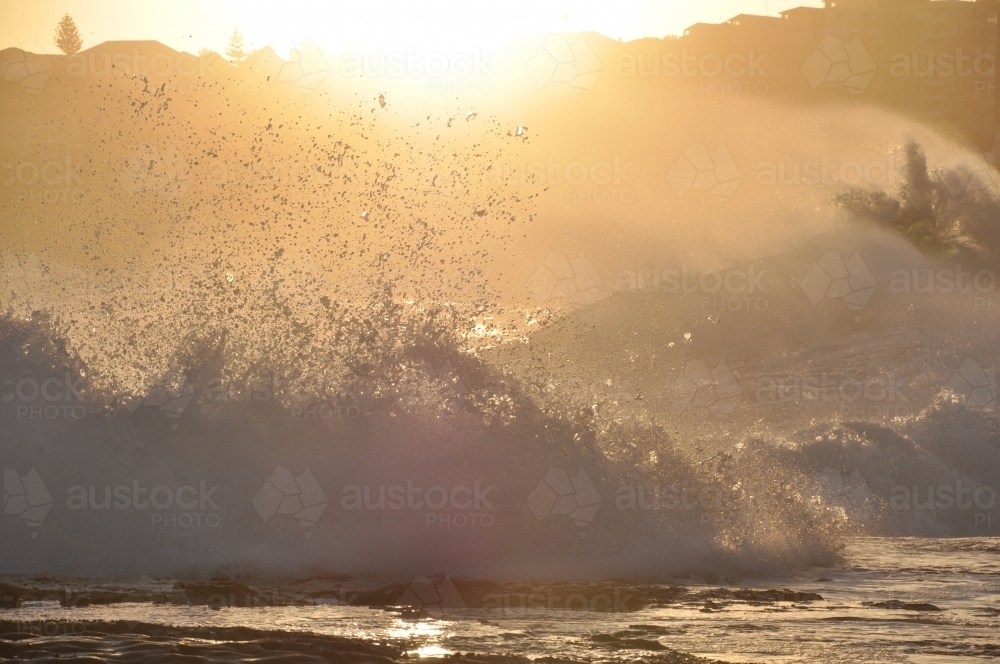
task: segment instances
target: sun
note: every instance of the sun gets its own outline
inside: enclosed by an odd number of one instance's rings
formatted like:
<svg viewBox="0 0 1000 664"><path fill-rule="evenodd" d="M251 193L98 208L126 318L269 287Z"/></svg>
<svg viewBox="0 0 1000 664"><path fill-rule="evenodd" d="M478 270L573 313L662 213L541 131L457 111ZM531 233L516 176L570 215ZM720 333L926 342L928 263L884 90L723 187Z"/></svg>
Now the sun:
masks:
<svg viewBox="0 0 1000 664"><path fill-rule="evenodd" d="M8 0L0 11L1 33L27 43L33 38L50 49L53 27L66 12L72 15L84 38L84 49L109 40L157 40L175 49L196 53L203 48L224 52L233 29L239 27L250 50L270 45L308 41L333 54L353 51L389 53L413 49L426 53L494 49L526 35L594 31L615 39L629 40L680 34L688 24L698 21L715 21L739 12L764 10L765 0L709 0L700 4L668 0L325 0L155 0L139 3L121 0L96 3L79 0ZM791 4L811 4L807 0Z"/></svg>

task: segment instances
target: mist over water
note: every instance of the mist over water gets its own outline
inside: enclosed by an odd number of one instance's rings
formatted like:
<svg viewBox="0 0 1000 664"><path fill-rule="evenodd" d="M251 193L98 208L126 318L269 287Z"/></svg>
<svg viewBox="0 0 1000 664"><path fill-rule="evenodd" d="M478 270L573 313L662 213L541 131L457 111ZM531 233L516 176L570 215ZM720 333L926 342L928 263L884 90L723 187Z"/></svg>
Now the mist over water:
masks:
<svg viewBox="0 0 1000 664"><path fill-rule="evenodd" d="M0 542L6 572L101 576L162 575L446 574L471 578L739 578L837 561L850 535L973 536L996 528L1000 465L996 412L997 240L992 224L1000 203L992 166L948 138L892 112L857 106L791 107L765 98L726 100L619 78L584 95L557 86L519 96L515 81L499 78L503 102L413 94L408 80L338 79L317 95L266 85L246 71L227 74L207 94L177 95L141 77L75 78L58 74L41 96L6 99L4 147L11 163L56 164L75 173L66 204L49 204L31 183L4 198L0 349L5 480L24 485L24 527Z"/></svg>

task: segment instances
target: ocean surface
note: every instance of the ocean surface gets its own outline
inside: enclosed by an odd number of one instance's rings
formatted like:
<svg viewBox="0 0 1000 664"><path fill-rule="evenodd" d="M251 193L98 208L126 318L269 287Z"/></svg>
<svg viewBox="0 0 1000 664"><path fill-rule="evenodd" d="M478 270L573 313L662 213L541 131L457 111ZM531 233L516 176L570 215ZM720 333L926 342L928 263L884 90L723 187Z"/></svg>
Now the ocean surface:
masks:
<svg viewBox="0 0 1000 664"><path fill-rule="evenodd" d="M5 577L4 583L34 589L37 599L27 597L1 614L0 657L39 661L54 657L62 661L180 661L196 655L214 661L400 661L416 657L448 657L468 661L689 662L685 655L726 662L894 662L933 663L1000 660L1000 538L859 538L848 541L843 565L808 569L789 576L738 580L689 578L658 585L619 581L551 584L496 583L420 577L409 580L322 578L295 580L218 580L201 584L159 579L104 581L58 578Z"/></svg>

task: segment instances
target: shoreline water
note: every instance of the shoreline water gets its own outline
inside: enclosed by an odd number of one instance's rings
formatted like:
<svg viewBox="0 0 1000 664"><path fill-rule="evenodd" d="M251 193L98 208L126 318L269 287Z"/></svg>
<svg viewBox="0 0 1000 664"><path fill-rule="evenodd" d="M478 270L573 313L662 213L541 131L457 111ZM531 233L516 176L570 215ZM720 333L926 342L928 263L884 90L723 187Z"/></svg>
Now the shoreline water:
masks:
<svg viewBox="0 0 1000 664"><path fill-rule="evenodd" d="M103 582L41 577L36 590L70 582L75 605L64 608L55 596L0 611L1 640L6 656L41 657L84 647L95 658L135 651L163 657L187 643L207 643L199 655L224 661L226 656L262 657L261 641L285 654L322 651L335 661L394 661L416 657L450 657L457 661L521 661L549 657L564 661L630 661L695 662L689 655L727 662L900 662L979 661L1000 655L1000 538L857 538L848 541L844 565L802 570L785 578L745 579L740 583L690 578L671 585L616 581L581 583L507 583L428 577L399 581L329 577L296 581L199 581L153 580ZM257 606L239 605L240 590L261 601ZM491 596L500 602L483 604Z"/></svg>

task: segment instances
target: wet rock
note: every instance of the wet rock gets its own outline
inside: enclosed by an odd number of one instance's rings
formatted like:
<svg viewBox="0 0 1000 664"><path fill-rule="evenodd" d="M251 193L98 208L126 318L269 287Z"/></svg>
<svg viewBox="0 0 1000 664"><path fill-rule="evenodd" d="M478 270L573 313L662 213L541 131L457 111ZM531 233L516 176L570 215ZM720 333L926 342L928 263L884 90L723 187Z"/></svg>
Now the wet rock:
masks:
<svg viewBox="0 0 1000 664"><path fill-rule="evenodd" d="M735 598L749 602L799 602L822 601L823 597L817 593L794 591L787 589L778 590L772 589L764 591L741 589L733 592Z"/></svg>
<svg viewBox="0 0 1000 664"><path fill-rule="evenodd" d="M902 610L924 612L938 612L944 610L930 603L908 603L897 600L890 600L886 601L871 603L872 608L879 608L895 610Z"/></svg>

